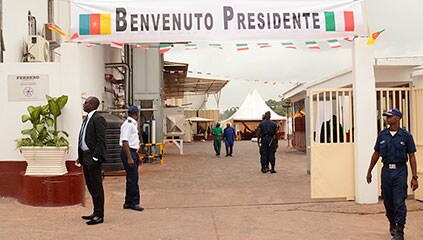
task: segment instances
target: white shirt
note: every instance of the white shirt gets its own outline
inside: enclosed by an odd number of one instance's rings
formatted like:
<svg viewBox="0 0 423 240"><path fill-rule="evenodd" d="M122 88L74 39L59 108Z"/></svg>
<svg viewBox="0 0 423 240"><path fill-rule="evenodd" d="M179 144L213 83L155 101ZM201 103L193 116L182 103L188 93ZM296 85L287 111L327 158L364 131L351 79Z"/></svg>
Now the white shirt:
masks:
<svg viewBox="0 0 423 240"><path fill-rule="evenodd" d="M87 119L86 123L83 129L82 130L83 132L82 133L81 146L80 146L83 151L88 151L89 149L85 141L86 131L87 126L90 120L90 119L96 111L97 110L94 110L89 113L88 112Z"/></svg>
<svg viewBox="0 0 423 240"><path fill-rule="evenodd" d="M128 141L129 146L131 149L135 149L138 150L140 145L139 135L138 132L137 121L132 118L128 116L127 120L121 125L120 139L119 142L120 146L123 146L123 141Z"/></svg>

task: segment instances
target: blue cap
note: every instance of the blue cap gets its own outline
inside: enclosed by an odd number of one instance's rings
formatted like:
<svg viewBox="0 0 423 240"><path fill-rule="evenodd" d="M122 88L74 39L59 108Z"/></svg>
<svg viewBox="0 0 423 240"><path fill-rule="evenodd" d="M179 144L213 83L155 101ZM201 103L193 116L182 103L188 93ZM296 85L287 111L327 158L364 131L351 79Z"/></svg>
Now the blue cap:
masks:
<svg viewBox="0 0 423 240"><path fill-rule="evenodd" d="M401 117L403 116L400 110L396 108L394 108L390 109L388 112L384 112L383 115L384 116L398 116L399 118L403 118Z"/></svg>
<svg viewBox="0 0 423 240"><path fill-rule="evenodd" d="M135 114L139 113L140 110L139 110L137 106L130 106L128 109L128 114Z"/></svg>

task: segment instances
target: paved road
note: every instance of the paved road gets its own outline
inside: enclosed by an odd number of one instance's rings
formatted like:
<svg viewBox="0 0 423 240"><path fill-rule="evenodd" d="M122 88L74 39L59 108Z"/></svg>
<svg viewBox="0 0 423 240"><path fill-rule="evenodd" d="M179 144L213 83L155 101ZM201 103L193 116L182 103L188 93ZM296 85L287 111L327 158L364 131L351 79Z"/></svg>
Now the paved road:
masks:
<svg viewBox="0 0 423 240"><path fill-rule="evenodd" d="M390 239L382 203L371 205L360 205L340 199L326 199L314 200L310 199L310 179L306 172L305 154L286 148L286 142L280 142L281 149L277 152L277 174L263 174L259 171L258 150L255 143L245 141L236 143L234 158L215 157L211 142L185 144L184 155L180 156L176 148L165 147L165 165L154 164L144 165L141 170L140 186L142 191L142 205L147 209L143 212L136 212L122 209L125 181L124 177L108 176L104 180L106 199L105 223L97 226L86 226L80 216L91 213L92 204L87 196L87 207L77 206L58 208L40 208L21 205L13 199L0 199L0 239L133 239L184 240L191 239L206 240L329 239ZM409 209L406 239L423 239L423 204L410 199L407 203Z"/></svg>

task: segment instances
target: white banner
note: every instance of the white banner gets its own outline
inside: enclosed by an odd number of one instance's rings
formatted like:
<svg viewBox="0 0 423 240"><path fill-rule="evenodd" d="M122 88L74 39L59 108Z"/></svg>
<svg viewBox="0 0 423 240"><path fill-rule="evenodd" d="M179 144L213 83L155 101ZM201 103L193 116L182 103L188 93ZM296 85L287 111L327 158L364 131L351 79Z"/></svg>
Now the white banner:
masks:
<svg viewBox="0 0 423 240"><path fill-rule="evenodd" d="M354 36L367 35L366 30L365 18L363 12L363 0L283 0L278 1L272 0L216 0L210 1L188 0L176 1L160 0L72 0L71 31L72 41L79 42L112 43L110 42L127 43L187 42L192 41L261 41L320 40L337 39Z"/></svg>

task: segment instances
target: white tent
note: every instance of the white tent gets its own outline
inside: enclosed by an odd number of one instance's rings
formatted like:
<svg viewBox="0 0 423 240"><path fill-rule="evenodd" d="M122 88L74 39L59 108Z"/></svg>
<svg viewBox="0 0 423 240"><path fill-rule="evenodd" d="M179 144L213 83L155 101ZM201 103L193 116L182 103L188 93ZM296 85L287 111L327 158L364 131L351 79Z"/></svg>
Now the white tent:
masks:
<svg viewBox="0 0 423 240"><path fill-rule="evenodd" d="M229 118L222 122L231 121L261 121L262 117L265 112L270 111L271 113L271 120L286 120L286 117L281 116L275 113L265 102L257 90L254 90L252 94L248 94L244 101L238 110Z"/></svg>

